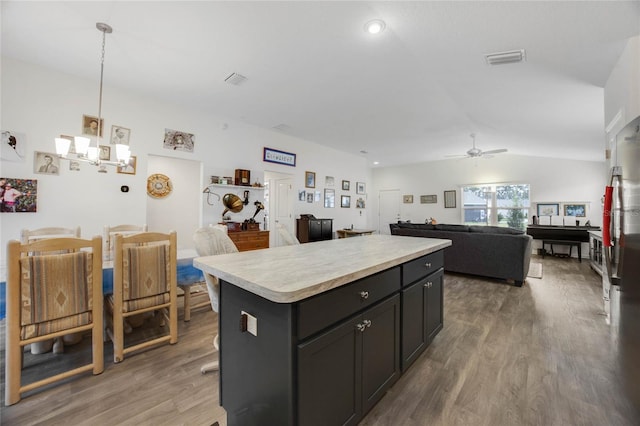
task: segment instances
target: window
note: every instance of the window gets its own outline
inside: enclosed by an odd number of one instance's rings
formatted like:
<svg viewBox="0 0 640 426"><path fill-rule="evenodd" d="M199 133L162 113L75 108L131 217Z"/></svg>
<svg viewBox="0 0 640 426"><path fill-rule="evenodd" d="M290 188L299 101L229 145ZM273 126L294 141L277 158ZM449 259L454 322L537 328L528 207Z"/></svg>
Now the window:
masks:
<svg viewBox="0 0 640 426"><path fill-rule="evenodd" d="M484 184L480 185L462 186L463 222L468 225L489 225L525 229L528 222L528 215L530 204L530 184Z"/></svg>

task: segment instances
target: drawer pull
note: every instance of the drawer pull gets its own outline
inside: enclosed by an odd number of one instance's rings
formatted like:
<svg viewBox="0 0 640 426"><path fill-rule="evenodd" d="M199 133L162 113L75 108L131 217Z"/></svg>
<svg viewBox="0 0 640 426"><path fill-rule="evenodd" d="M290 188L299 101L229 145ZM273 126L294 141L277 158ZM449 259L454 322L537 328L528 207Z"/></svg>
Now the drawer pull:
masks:
<svg viewBox="0 0 640 426"><path fill-rule="evenodd" d="M427 263L425 263L425 267L427 268L431 268L432 264L429 262Z"/></svg>
<svg viewBox="0 0 640 426"><path fill-rule="evenodd" d="M364 324L357 324L356 327L358 331L363 332L365 331L366 327Z"/></svg>
<svg viewBox="0 0 640 426"><path fill-rule="evenodd" d="M363 320L363 323L365 327L370 327L372 323L372 321L370 320Z"/></svg>
<svg viewBox="0 0 640 426"><path fill-rule="evenodd" d="M360 293L360 297L363 299L368 299L369 295L370 294L366 291L361 291Z"/></svg>

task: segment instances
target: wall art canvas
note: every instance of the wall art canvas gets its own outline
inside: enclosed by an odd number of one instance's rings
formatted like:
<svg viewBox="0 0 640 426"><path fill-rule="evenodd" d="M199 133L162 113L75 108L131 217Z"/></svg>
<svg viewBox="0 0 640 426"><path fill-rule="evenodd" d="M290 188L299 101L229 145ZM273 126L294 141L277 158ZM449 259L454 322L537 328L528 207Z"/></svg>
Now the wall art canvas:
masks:
<svg viewBox="0 0 640 426"><path fill-rule="evenodd" d="M166 149L189 152L193 152L195 143L195 136L192 134L186 132L169 129L165 129L164 145L162 146Z"/></svg>
<svg viewBox="0 0 640 426"><path fill-rule="evenodd" d="M1 131L1 141L2 145L0 153L0 158L3 160L17 162L24 162L26 149L25 150L26 136L23 134L10 131Z"/></svg>
<svg viewBox="0 0 640 426"><path fill-rule="evenodd" d="M5 213L37 212L37 179L0 178L0 212Z"/></svg>

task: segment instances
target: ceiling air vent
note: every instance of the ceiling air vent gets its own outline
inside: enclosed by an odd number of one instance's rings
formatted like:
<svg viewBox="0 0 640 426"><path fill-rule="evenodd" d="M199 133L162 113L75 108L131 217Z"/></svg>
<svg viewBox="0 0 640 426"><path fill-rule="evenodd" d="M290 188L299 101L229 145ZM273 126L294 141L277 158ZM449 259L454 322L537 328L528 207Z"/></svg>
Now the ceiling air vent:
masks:
<svg viewBox="0 0 640 426"><path fill-rule="evenodd" d="M517 50L503 52L499 52L487 54L485 56L486 61L488 65L496 65L512 63L521 62L526 59L525 50L521 49Z"/></svg>
<svg viewBox="0 0 640 426"><path fill-rule="evenodd" d="M225 82L232 84L237 86L243 84L247 79L246 77L240 74L234 72L225 78Z"/></svg>

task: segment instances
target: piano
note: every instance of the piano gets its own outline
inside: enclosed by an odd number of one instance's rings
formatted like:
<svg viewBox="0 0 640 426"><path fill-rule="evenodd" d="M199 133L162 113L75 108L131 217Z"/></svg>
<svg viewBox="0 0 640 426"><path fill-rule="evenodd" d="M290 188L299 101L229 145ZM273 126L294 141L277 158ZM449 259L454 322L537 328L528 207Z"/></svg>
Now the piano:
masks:
<svg viewBox="0 0 640 426"><path fill-rule="evenodd" d="M596 231L600 230L600 227L588 226L576 226L542 225L528 225L527 230L527 234L532 236L533 239L548 240L582 242L589 242L589 231Z"/></svg>

